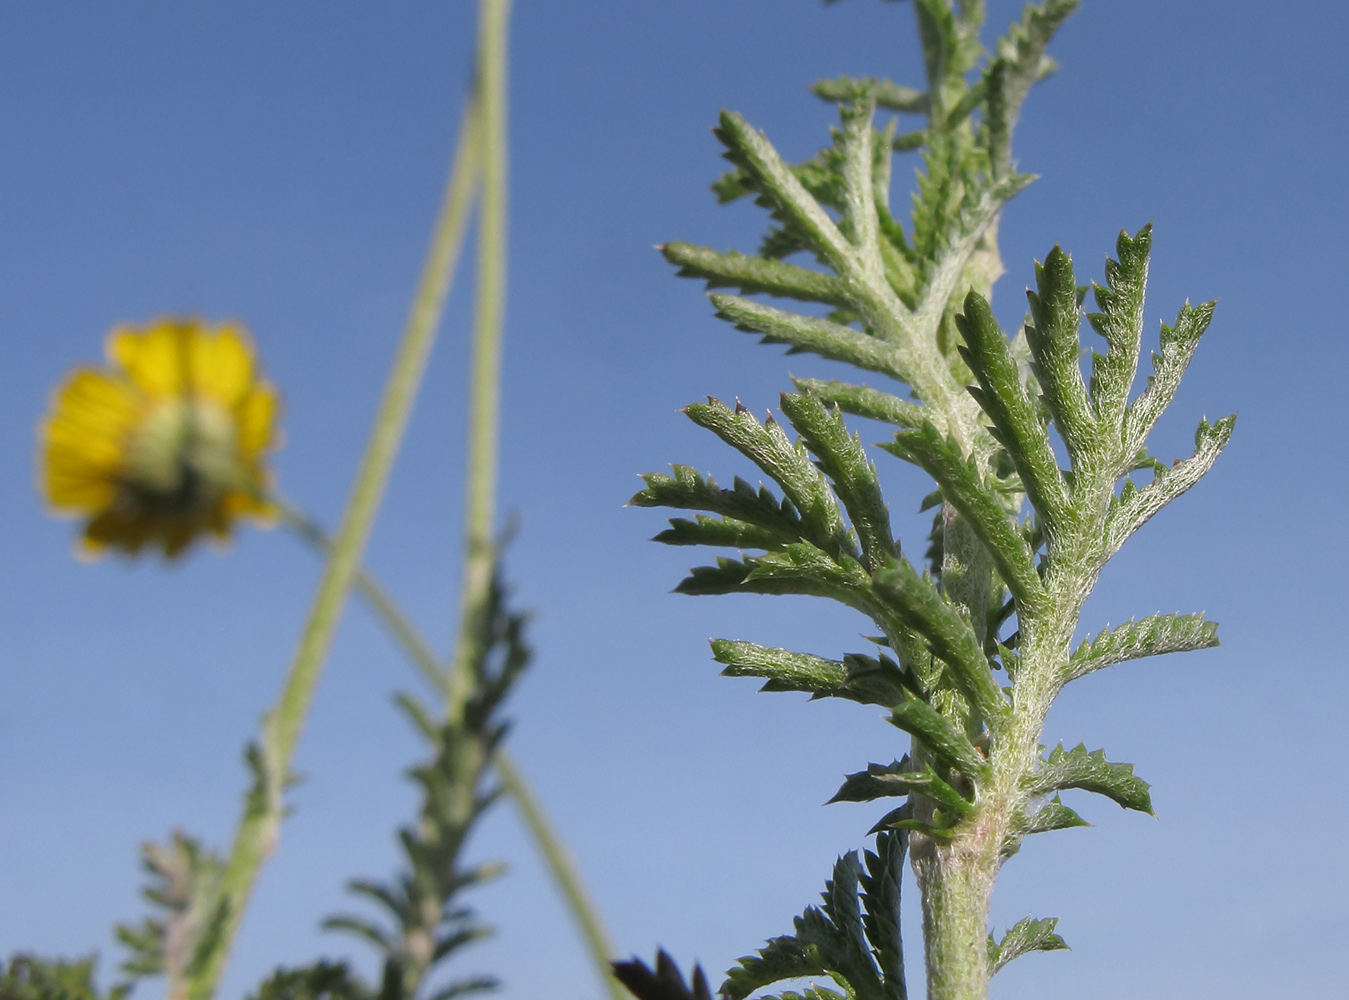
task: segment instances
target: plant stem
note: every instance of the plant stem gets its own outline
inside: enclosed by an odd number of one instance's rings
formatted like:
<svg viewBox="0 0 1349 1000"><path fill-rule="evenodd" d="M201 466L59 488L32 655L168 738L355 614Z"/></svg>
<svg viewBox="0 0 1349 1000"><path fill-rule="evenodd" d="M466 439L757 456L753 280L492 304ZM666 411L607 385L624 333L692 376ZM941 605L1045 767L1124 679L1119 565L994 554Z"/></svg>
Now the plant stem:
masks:
<svg viewBox="0 0 1349 1000"><path fill-rule="evenodd" d="M495 768L505 790L510 794L545 860L555 883L582 932L595 973L605 986L612 1000L631 1000L613 974L610 963L616 951L576 871L571 858L549 822L536 797L511 758L503 750L497 749L494 760Z"/></svg>
<svg viewBox="0 0 1349 1000"><path fill-rule="evenodd" d="M496 748L492 763L505 791L511 796L546 866L584 940L592 966L614 1000L629 1000L611 973L609 962L616 953L609 935L561 838L556 832L536 794L504 747ZM361 568L357 573L354 586L424 678L438 691L446 691L447 671L386 590L375 578ZM332 543L320 525L307 514L285 501L274 497L270 501L276 506L285 525L310 546L325 554Z"/></svg>
<svg viewBox="0 0 1349 1000"><path fill-rule="evenodd" d="M436 656L381 584L362 568L358 568L354 580L355 588L423 677L435 690L443 694L447 684L445 670ZM287 501L273 497L269 500L278 510L282 523L312 548L325 556L331 553L332 541L316 520Z"/></svg>
<svg viewBox="0 0 1349 1000"><path fill-rule="evenodd" d="M290 774L290 766L347 594L357 574L365 546L424 371L462 245L470 211L473 185L475 117L471 101L463 122L446 194L410 313L341 526L333 542L322 577L280 698L264 719L253 791L247 796L221 886L222 928L191 980L188 993L192 1000L209 1000L217 989L258 873L276 847L283 810L283 791Z"/></svg>
<svg viewBox="0 0 1349 1000"><path fill-rule="evenodd" d="M478 266L471 375L466 520L466 543L456 647L452 658L446 706L446 722L459 724L473 684L472 666L484 652L480 647L496 554L493 535L495 515L494 501L497 473L502 319L504 314L506 230L506 108L508 0L481 0L477 57L478 158L481 194L478 228Z"/></svg>

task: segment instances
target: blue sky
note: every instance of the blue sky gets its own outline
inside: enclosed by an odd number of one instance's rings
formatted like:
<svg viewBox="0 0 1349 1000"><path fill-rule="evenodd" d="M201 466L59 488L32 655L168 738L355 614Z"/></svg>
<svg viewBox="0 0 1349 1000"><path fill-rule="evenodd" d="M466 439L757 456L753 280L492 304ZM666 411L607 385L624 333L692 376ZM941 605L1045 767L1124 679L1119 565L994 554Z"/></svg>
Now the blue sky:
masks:
<svg viewBox="0 0 1349 1000"><path fill-rule="evenodd" d="M108 925L138 917L136 843L179 827L227 843L244 783L238 750L279 686L318 573L313 558L286 535L248 530L226 556L203 550L179 565L74 562L71 523L46 519L33 489L35 426L51 388L74 363L97 360L108 327L172 312L246 321L286 399L280 486L330 524L339 513L419 267L453 139L474 31L470 3L9 4L0 7L0 480L0 950L115 956ZM1153 783L1156 821L1086 797L1078 805L1096 827L1038 838L1003 870L993 921L1056 915L1073 952L1024 958L993 982L994 997L1343 997L1346 792L1339 707L1345 569L1344 318L1346 28L1341 5L1088 0L1052 48L1064 68L1031 95L1015 144L1021 167L1042 177L1005 211L998 315L1015 324L1033 262L1058 241L1096 278L1119 230L1156 222L1148 323L1171 319L1186 298L1221 302L1157 447L1186 455L1197 419L1240 411L1235 441L1203 484L1149 524L1109 567L1083 618L1088 630L1154 611L1203 611L1222 623L1222 649L1122 666L1074 685L1051 716L1046 740L1102 746ZM822 806L845 772L897 755L904 739L867 708L756 694L752 683L718 678L705 639L725 635L833 655L859 648L862 619L809 601L671 596L691 552L649 545L659 514L621 507L643 473L680 461L726 477L749 470L676 411L707 394L770 407L791 373L817 369L715 321L696 283L675 280L652 246L669 238L752 250L763 225L752 206L717 207L706 188L722 167L709 128L721 106L740 110L794 159L821 146L833 113L805 85L844 72L918 82L919 66L907 5L803 0L682 0L677 4L518 0L512 48L511 237L501 504L523 520L509 563L520 601L536 610L536 662L513 704L515 751L569 841L622 949L649 956L657 943L716 972L788 926L877 816L873 806ZM419 753L389 695L417 681L362 608L345 620L296 763L306 775L276 859L264 874L222 996L236 998L276 963L361 952L358 943L316 930L350 876L387 874L397 862L392 830L416 805L400 773ZM458 288L368 558L433 640L448 645L457 580L468 295ZM501 971L508 996L598 997L577 941L508 809L484 826L474 854L509 859L513 873L474 900L499 935L461 958L458 972ZM892 511L911 550L922 536L921 477L880 455ZM988 24L1000 30L1020 5L993 0ZM897 163L896 199L912 171Z"/></svg>

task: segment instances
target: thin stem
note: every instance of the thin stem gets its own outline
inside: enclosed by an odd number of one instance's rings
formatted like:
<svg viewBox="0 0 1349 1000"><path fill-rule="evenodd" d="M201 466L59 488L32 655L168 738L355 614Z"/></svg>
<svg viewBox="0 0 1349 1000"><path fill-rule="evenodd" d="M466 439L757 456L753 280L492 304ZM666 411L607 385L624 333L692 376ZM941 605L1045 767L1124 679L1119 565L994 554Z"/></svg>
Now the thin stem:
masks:
<svg viewBox="0 0 1349 1000"><path fill-rule="evenodd" d="M465 551L458 630L446 704L446 721L459 724L473 684L472 666L483 653L480 646L495 557L494 531L498 441L502 319L504 315L506 230L506 131L507 29L510 0L481 0L479 24L477 96L480 121L478 155L480 168L481 204L478 227L478 278L476 291L469 432Z"/></svg>
<svg viewBox="0 0 1349 1000"><path fill-rule="evenodd" d="M535 792L504 748L499 746L493 754L493 765L504 789L512 798L551 876L583 937L591 963L613 1000L629 1000L611 973L609 962L616 954L610 937L561 838L556 832ZM446 688L446 672L422 637L380 583L362 568L357 574L355 587L398 645L427 680L440 691ZM271 498L285 525L307 544L321 553L329 551L331 542L325 531L313 518L284 500Z"/></svg>
<svg viewBox="0 0 1349 1000"><path fill-rule="evenodd" d="M443 694L447 689L446 672L437 657L383 586L362 567L358 567L354 581L355 588L423 677L433 688ZM316 520L287 501L273 497L270 502L278 509L282 523L312 548L324 555L330 554L333 542Z"/></svg>
<svg viewBox="0 0 1349 1000"><path fill-rule="evenodd" d="M504 749L498 748L494 755L495 769L504 789L510 794L545 860L555 883L571 911L583 935L596 975L604 984L612 1000L631 1000L612 972L610 962L616 951L583 885L570 856L553 828L528 783Z"/></svg>
<svg viewBox="0 0 1349 1000"><path fill-rule="evenodd" d="M216 992L260 869L276 848L283 808L282 794L290 774L290 766L347 594L358 573L362 555L418 389L464 239L472 201L475 118L471 101L462 125L454 162L422 275L342 523L333 544L281 696L265 717L255 765L255 783L247 798L221 884L222 930L189 984L191 1000L209 1000Z"/></svg>

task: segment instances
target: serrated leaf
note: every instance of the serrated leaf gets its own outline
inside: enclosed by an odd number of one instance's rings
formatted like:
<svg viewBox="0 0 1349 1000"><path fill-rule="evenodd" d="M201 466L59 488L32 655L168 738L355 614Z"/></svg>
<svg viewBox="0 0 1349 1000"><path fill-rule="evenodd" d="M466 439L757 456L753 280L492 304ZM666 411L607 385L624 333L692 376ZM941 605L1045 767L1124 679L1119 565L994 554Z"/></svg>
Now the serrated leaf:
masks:
<svg viewBox="0 0 1349 1000"><path fill-rule="evenodd" d="M704 510L760 527L785 542L801 540L803 531L797 511L789 502L781 502L765 487L755 488L737 476L730 490L721 489L711 476L704 477L688 466L673 465L672 476L656 473L641 476L647 487L629 499L629 505L645 507L665 506L680 509Z"/></svg>
<svg viewBox="0 0 1349 1000"><path fill-rule="evenodd" d="M902 621L927 641L934 654L951 668L952 676L961 692L984 720L995 722L1007 712L1008 704L994 677L980 642L968 622L931 582L919 574L906 559L891 559L875 577L875 588Z"/></svg>
<svg viewBox="0 0 1349 1000"><path fill-rule="evenodd" d="M828 408L813 395L782 393L780 406L816 459L816 464L832 483L834 491L846 510L860 541L866 565L873 570L898 553L898 547L891 533L889 515L875 471L858 437L849 433L840 412Z"/></svg>
<svg viewBox="0 0 1349 1000"><path fill-rule="evenodd" d="M1107 286L1093 285L1094 297L1100 312L1087 315L1091 325L1108 343L1106 355L1093 354L1090 392L1098 418L1123 444L1125 410L1136 372L1141 345L1143 314L1151 240L1150 224L1131 237L1123 230L1119 235L1116 249L1118 260L1106 259Z"/></svg>
<svg viewBox="0 0 1349 1000"><path fill-rule="evenodd" d="M626 961L616 961L611 963L614 975L638 1000L713 1000L704 974L700 966L695 965L691 984L687 983L673 959L663 949L658 952L655 971L636 958Z"/></svg>
<svg viewBox="0 0 1349 1000"><path fill-rule="evenodd" d="M992 933L988 937L989 969L990 978L1017 957L1036 951L1068 950L1068 946L1060 936L1054 932L1058 918L1035 919L1028 917L1020 921L1006 933L1000 943L995 943Z"/></svg>
<svg viewBox="0 0 1349 1000"><path fill-rule="evenodd" d="M876 837L876 852L864 852L865 872L861 874L862 900L865 911L864 925L874 958L881 970L884 988L889 1000L907 1000L902 940L899 917L904 860L907 847L907 833L901 830L880 832Z"/></svg>
<svg viewBox="0 0 1349 1000"><path fill-rule="evenodd" d="M880 447L917 465L933 477L946 500L965 518L987 548L1004 581L1012 591L1020 606L1032 613L1042 606L1044 594L1033 556L1005 499L999 495L999 487L985 476L974 463L963 456L955 442L929 423L918 429L896 433L894 440Z"/></svg>
<svg viewBox="0 0 1349 1000"><path fill-rule="evenodd" d="M1020 832L1026 835L1087 826L1091 825L1072 809L1062 804L1059 796L1055 795L1051 800L1042 804L1037 811L1026 820Z"/></svg>
<svg viewBox="0 0 1349 1000"><path fill-rule="evenodd" d="M868 90L873 96L878 106L901 113L920 114L926 113L928 106L927 96L924 92L883 79L871 79L861 80L847 76L840 76L833 79L819 81L810 88L815 95L826 101L845 101L853 99L859 91Z"/></svg>
<svg viewBox="0 0 1349 1000"><path fill-rule="evenodd" d="M834 276L776 260L730 252L722 252L673 240L657 248L669 262L678 266L677 276L703 279L708 289L735 288L745 295L766 294L844 307L851 303L844 284Z"/></svg>
<svg viewBox="0 0 1349 1000"><path fill-rule="evenodd" d="M1094 452L1101 435L1078 364L1080 312L1077 286L1070 257L1056 245L1043 262L1036 265L1037 292L1027 291L1032 322L1024 328L1031 353L1031 368L1039 382L1046 403L1075 465L1087 460Z"/></svg>
<svg viewBox="0 0 1349 1000"><path fill-rule="evenodd" d="M1148 783L1134 775L1132 764L1114 763L1106 760L1103 749L1089 752L1082 743L1069 751L1060 743L1043 762L1039 771L1028 776L1025 783L1026 790L1033 794L1044 794L1070 789L1081 789L1106 796L1124 808L1152 814Z"/></svg>
<svg viewBox="0 0 1349 1000"><path fill-rule="evenodd" d="M1132 447L1140 448L1164 411L1170 404L1195 351L1200 338L1210 323L1217 303L1210 301L1193 308L1188 301L1182 307L1173 328L1162 323L1160 339L1161 354L1152 354L1153 372L1143 393L1129 406L1125 421L1126 442Z"/></svg>
<svg viewBox="0 0 1349 1000"><path fill-rule="evenodd" d="M924 702L914 699L910 699L893 709L890 719L892 724L916 737L936 761L960 774L973 783L979 783L987 774L987 762L965 735L958 730L942 715Z"/></svg>
<svg viewBox="0 0 1349 1000"><path fill-rule="evenodd" d="M884 797L903 796L909 794L910 786L903 778L911 768L911 761L907 755L901 760L893 761L890 765L868 764L866 771L847 774L843 785L828 802L865 802Z"/></svg>
<svg viewBox="0 0 1349 1000"><path fill-rule="evenodd" d="M790 167L782 159L765 136L755 130L738 114L724 111L714 132L726 148L726 158L745 173L748 184L768 201L777 217L798 231L802 240L837 272L847 272L853 251L845 237Z"/></svg>
<svg viewBox="0 0 1349 1000"><path fill-rule="evenodd" d="M671 545L702 545L743 549L775 549L783 546L783 540L773 532L755 525L729 518L720 518L698 515L695 521L677 518L669 520L671 527L653 537L653 541Z"/></svg>
<svg viewBox="0 0 1349 1000"><path fill-rule="evenodd" d="M828 360L838 361L905 381L902 363L893 345L877 337L829 320L792 313L736 296L723 293L714 293L709 296L720 318L732 323L742 331L760 334L762 343L787 345L793 352L813 353Z"/></svg>
<svg viewBox="0 0 1349 1000"><path fill-rule="evenodd" d="M733 410L718 400L710 399L708 403L689 405L684 411L696 424L709 430L753 461L780 486L799 514L803 538L836 559L857 554L837 504L822 474L810 459L804 445L793 444L777 422L770 418L762 425L747 408L739 405Z"/></svg>
<svg viewBox="0 0 1349 1000"><path fill-rule="evenodd" d="M739 958L737 965L727 972L727 976L718 993L729 1000L741 1000L756 990L784 980L828 974L816 951L805 947L793 936L783 936L769 939L756 955Z"/></svg>
<svg viewBox="0 0 1349 1000"><path fill-rule="evenodd" d="M1190 458L1179 462L1149 484L1113 501L1106 525L1105 557L1113 555L1128 537L1165 506L1196 484L1209 470L1229 441L1234 429L1236 415L1230 415L1211 425L1203 419L1196 433L1196 451Z"/></svg>
<svg viewBox="0 0 1349 1000"><path fill-rule="evenodd" d="M830 801L871 801L877 798L907 795L915 792L929 797L947 810L954 819L964 818L971 810L973 805L928 766L914 771L907 755L903 760L887 766L871 764L866 771L849 774L840 789Z"/></svg>
<svg viewBox="0 0 1349 1000"><path fill-rule="evenodd" d="M1107 629L1088 641L1084 641L1072 655L1064 670L1065 679L1072 680L1111 665L1142 657L1218 647L1217 623L1205 620L1202 615L1165 614L1133 620L1113 629Z"/></svg>
<svg viewBox="0 0 1349 1000"><path fill-rule="evenodd" d="M863 703L890 707L904 698L905 685L912 683L897 664L888 658L848 656L842 663L806 654L741 641L714 639L711 644L715 660L725 666L723 676L764 678L767 682L761 690L769 692L799 691L809 693L816 697L838 697Z"/></svg>
<svg viewBox="0 0 1349 1000"><path fill-rule="evenodd" d="M966 345L962 355L979 382L981 391L974 397L993 423L1009 453L1034 507L1051 525L1061 523L1068 504L1067 486L1052 449L1046 425L1023 387L1019 367L986 299L971 290L964 301L964 312L955 318Z"/></svg>
<svg viewBox="0 0 1349 1000"><path fill-rule="evenodd" d="M822 380L800 377L792 377L792 382L800 391L811 393L827 404L839 407L843 412L908 428L920 426L929 419L924 407L871 387L854 385L835 380Z"/></svg>
<svg viewBox="0 0 1349 1000"><path fill-rule="evenodd" d="M1020 19L995 45L996 56L985 75L989 97L985 123L988 130L991 157L1002 170L1010 166L1010 136L1029 88L1054 70L1055 62L1044 54L1046 47L1059 27L1077 7L1079 0L1048 0L1041 4L1027 4Z"/></svg>

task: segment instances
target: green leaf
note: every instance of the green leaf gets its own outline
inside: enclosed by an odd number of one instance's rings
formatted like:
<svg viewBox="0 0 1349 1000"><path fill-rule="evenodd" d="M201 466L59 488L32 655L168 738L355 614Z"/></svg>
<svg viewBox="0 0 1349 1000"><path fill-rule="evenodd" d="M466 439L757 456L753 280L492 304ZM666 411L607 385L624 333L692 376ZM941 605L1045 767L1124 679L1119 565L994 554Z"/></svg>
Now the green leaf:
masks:
<svg viewBox="0 0 1349 1000"><path fill-rule="evenodd" d="M911 698L893 709L890 719L892 724L916 737L937 762L959 773L974 784L979 782L988 774L988 764L965 735L954 727L945 717L923 701Z"/></svg>
<svg viewBox="0 0 1349 1000"><path fill-rule="evenodd" d="M833 877L826 882L823 897L827 923L815 909L807 910L796 924L797 937L807 946L816 946L827 969L833 974L843 976L841 984L860 1000L887 1000L880 976L868 946L858 893L862 867L855 854L850 852L838 858L833 869Z"/></svg>
<svg viewBox="0 0 1349 1000"><path fill-rule="evenodd" d="M806 654L741 641L714 639L711 643L714 659L725 666L723 676L764 678L767 682L761 690L768 692L801 691L820 697L838 697L866 704L874 704L889 708L905 698L905 690L914 683L900 667L887 657L875 658L853 655L847 656L842 663Z"/></svg>
<svg viewBox="0 0 1349 1000"><path fill-rule="evenodd" d="M1231 438L1236 418L1233 414L1211 425L1203 419L1195 435L1196 451L1190 458L1157 475L1148 486L1130 490L1127 483L1124 493L1112 502L1106 525L1105 554L1107 558L1115 553L1129 536L1165 506L1192 487L1207 473Z"/></svg>
<svg viewBox="0 0 1349 1000"><path fill-rule="evenodd" d="M890 765L868 764L866 771L848 774L838 792L830 799L829 803L846 801L853 802L873 801L878 798L909 795L911 788L905 777L911 767L911 762L907 754L902 760L894 761Z"/></svg>
<svg viewBox="0 0 1349 1000"><path fill-rule="evenodd" d="M933 653L950 667L952 676L962 694L983 719L993 725L1006 714L1009 706L993 675L982 645L967 620L930 581L919 574L906 559L891 559L875 577L875 587L902 620L929 643Z"/></svg>
<svg viewBox="0 0 1349 1000"><path fill-rule="evenodd" d="M1201 614L1183 615L1173 613L1132 620L1113 629L1107 629L1088 641L1084 641L1072 655L1064 670L1065 680L1072 680L1108 666L1142 657L1218 647L1217 623L1205 620Z"/></svg>
<svg viewBox="0 0 1349 1000"><path fill-rule="evenodd" d="M987 548L1000 574L1021 607L1032 613L1043 605L1044 593L1031 551L999 486L987 478L973 461L964 458L955 442L929 423L918 429L896 433L894 441L881 445L886 450L922 468L936 481L945 499L964 517Z"/></svg>
<svg viewBox="0 0 1349 1000"><path fill-rule="evenodd" d="M741 1000L756 990L784 980L828 974L816 949L808 949L791 935L769 939L756 955L740 958L736 967L728 971L726 980L719 990L720 995L730 1000Z"/></svg>
<svg viewBox="0 0 1349 1000"><path fill-rule="evenodd" d="M1004 935L1001 943L995 943L992 933L988 939L988 957L990 978L1014 959L1034 951L1068 950L1068 946L1060 936L1054 932L1058 918L1035 919L1028 917L1020 921Z"/></svg>
<svg viewBox="0 0 1349 1000"><path fill-rule="evenodd" d="M1043 262L1036 265L1037 291L1028 293L1032 323L1026 325L1025 332L1032 356L1031 367L1040 384L1045 400L1076 468L1085 460L1089 464L1100 439L1100 429L1089 400L1078 361L1080 312L1077 286L1070 257L1056 245Z"/></svg>
<svg viewBox="0 0 1349 1000"><path fill-rule="evenodd" d="M1211 321L1216 303L1209 301L1193 308L1187 301L1179 313L1174 328L1162 323L1160 339L1161 354L1152 353L1153 374L1149 376L1147 388L1129 407L1125 420L1126 443L1132 448L1142 448L1144 442L1164 410L1169 406L1198 344L1199 340Z"/></svg>
<svg viewBox="0 0 1349 1000"><path fill-rule="evenodd" d="M7 1000L100 1000L103 996L95 983L96 956L76 960L39 958L33 955L20 953L11 956L7 966L0 962L0 996ZM112 988L107 995L108 1000L122 1000L131 988L124 984Z"/></svg>
<svg viewBox="0 0 1349 1000"><path fill-rule="evenodd" d="M1043 794L1070 789L1081 789L1106 796L1124 808L1152 814L1148 783L1134 775L1132 764L1113 763L1106 760L1103 750L1088 752L1082 744L1067 752L1060 743L1043 762L1039 771L1028 776L1024 787L1032 794Z"/></svg>
<svg viewBox="0 0 1349 1000"><path fill-rule="evenodd" d="M804 440L805 445L816 457L818 467L832 482L834 491L843 505L861 542L865 565L873 570L898 554L898 547L891 533L888 510L883 499L875 471L857 435L850 435L839 411L827 409L821 401L811 395L783 393L780 398L781 409Z"/></svg>
<svg viewBox="0 0 1349 1000"><path fill-rule="evenodd" d="M1149 223L1132 238L1122 230L1117 241L1118 260L1106 259L1107 286L1093 285L1094 297L1100 312L1087 315L1091 326L1108 342L1106 355L1093 354L1090 393L1098 418L1112 433L1131 459L1136 449L1129 449L1125 442L1124 425L1125 410L1136 373L1143 327L1143 314L1151 241L1151 227Z"/></svg>
<svg viewBox="0 0 1349 1000"><path fill-rule="evenodd" d="M1091 825L1072 809L1062 804L1060 797L1056 795L1050 800L1042 804L1022 825L1019 832L1024 835L1088 826Z"/></svg>
<svg viewBox="0 0 1349 1000"><path fill-rule="evenodd" d="M792 376L792 383L801 391L813 394L827 404L839 407L843 412L908 428L918 427L929 419L926 410L923 406L903 400L889 393L863 386L854 385L835 380L822 380Z"/></svg>
<svg viewBox="0 0 1349 1000"><path fill-rule="evenodd" d="M655 971L636 958L611 963L615 977L639 1000L713 1000L702 967L695 965L691 984L686 983L682 974L673 959L662 949L658 953Z"/></svg>
<svg viewBox="0 0 1349 1000"><path fill-rule="evenodd" d="M879 832L876 839L876 852L864 852L865 870L860 876L866 935L882 974L884 988L889 1000L907 1000L907 995L899 915L905 854L907 849L907 835L904 830Z"/></svg>
<svg viewBox="0 0 1349 1000"><path fill-rule="evenodd" d="M644 507L664 506L679 509L705 510L763 529L785 543L798 541L804 536L799 514L791 504L781 502L765 487L755 488L737 476L731 490L723 490L710 476L704 477L688 466L673 465L673 475L649 474L642 476L647 488L636 494L628 501L630 505Z"/></svg>
<svg viewBox="0 0 1349 1000"><path fill-rule="evenodd" d="M865 370L877 372L904 381L901 365L894 347L881 339L832 321L788 312L725 293L715 293L709 296L719 317L733 323L740 330L761 334L763 344L787 344L793 352L809 352L829 360L843 362Z"/></svg>
<svg viewBox="0 0 1349 1000"><path fill-rule="evenodd" d="M966 296L963 314L956 316L956 323L966 343L962 355L979 382L979 391L971 390L983 410L993 422L997 435L1008 451L1034 507L1050 525L1062 524L1068 504L1068 490L1051 445L1047 428L1023 387L1019 368L986 300L973 291Z"/></svg>
<svg viewBox="0 0 1349 1000"><path fill-rule="evenodd" d="M846 558L841 565L809 543L799 543L762 556L736 560L718 557L716 567L696 567L675 587L675 592L693 596L734 593L783 594L801 594L827 597L867 614L871 613L873 603L869 576L856 560Z"/></svg>
<svg viewBox="0 0 1349 1000"><path fill-rule="evenodd" d="M671 545L701 545L747 549L776 549L783 545L782 539L773 532L755 525L729 518L718 518L698 515L695 521L676 518L670 520L671 527L653 537L653 541Z"/></svg>
<svg viewBox="0 0 1349 1000"><path fill-rule="evenodd" d="M732 112L723 112L715 134L726 148L726 158L745 173L749 185L770 201L776 215L800 233L800 238L822 259L841 275L850 270L854 250L833 221L798 178L796 174L781 158L766 137L753 129L741 116Z"/></svg>
<svg viewBox="0 0 1349 1000"><path fill-rule="evenodd" d="M670 242L658 248L668 261L679 266L678 276L704 279L708 289L732 287L747 295L762 293L843 307L851 303L844 284L831 275L775 260L732 252L723 253L681 242Z"/></svg>
<svg viewBox="0 0 1349 1000"><path fill-rule="evenodd" d="M1078 8L1079 0L1048 0L1040 4L1027 4L1021 18L996 44L997 58L993 60L985 76L988 95L985 125L988 130L991 157L998 168L1005 169L1010 165L1010 136L1030 87L1053 72L1056 64L1044 52L1060 25Z"/></svg>
<svg viewBox="0 0 1349 1000"><path fill-rule="evenodd" d="M924 92L882 79L859 79L847 76L840 76L833 79L820 81L812 86L812 92L823 100L841 102L851 100L860 92L869 90L879 107L902 113L925 114L928 108L927 96Z"/></svg>
<svg viewBox="0 0 1349 1000"><path fill-rule="evenodd" d="M770 416L764 425L760 423L749 410L738 403L734 410L717 400L711 398L708 403L689 405L684 411L696 424L712 431L755 463L778 484L800 514L803 538L836 559L857 554L838 507L821 472L812 462L804 446L790 442L779 424Z"/></svg>
<svg viewBox="0 0 1349 1000"><path fill-rule="evenodd" d="M869 764L867 770L848 775L840 789L830 801L870 801L883 797L901 796L916 793L925 795L947 810L954 819L965 818L973 805L928 766L916 771L910 769L912 765L907 757L888 766Z"/></svg>

